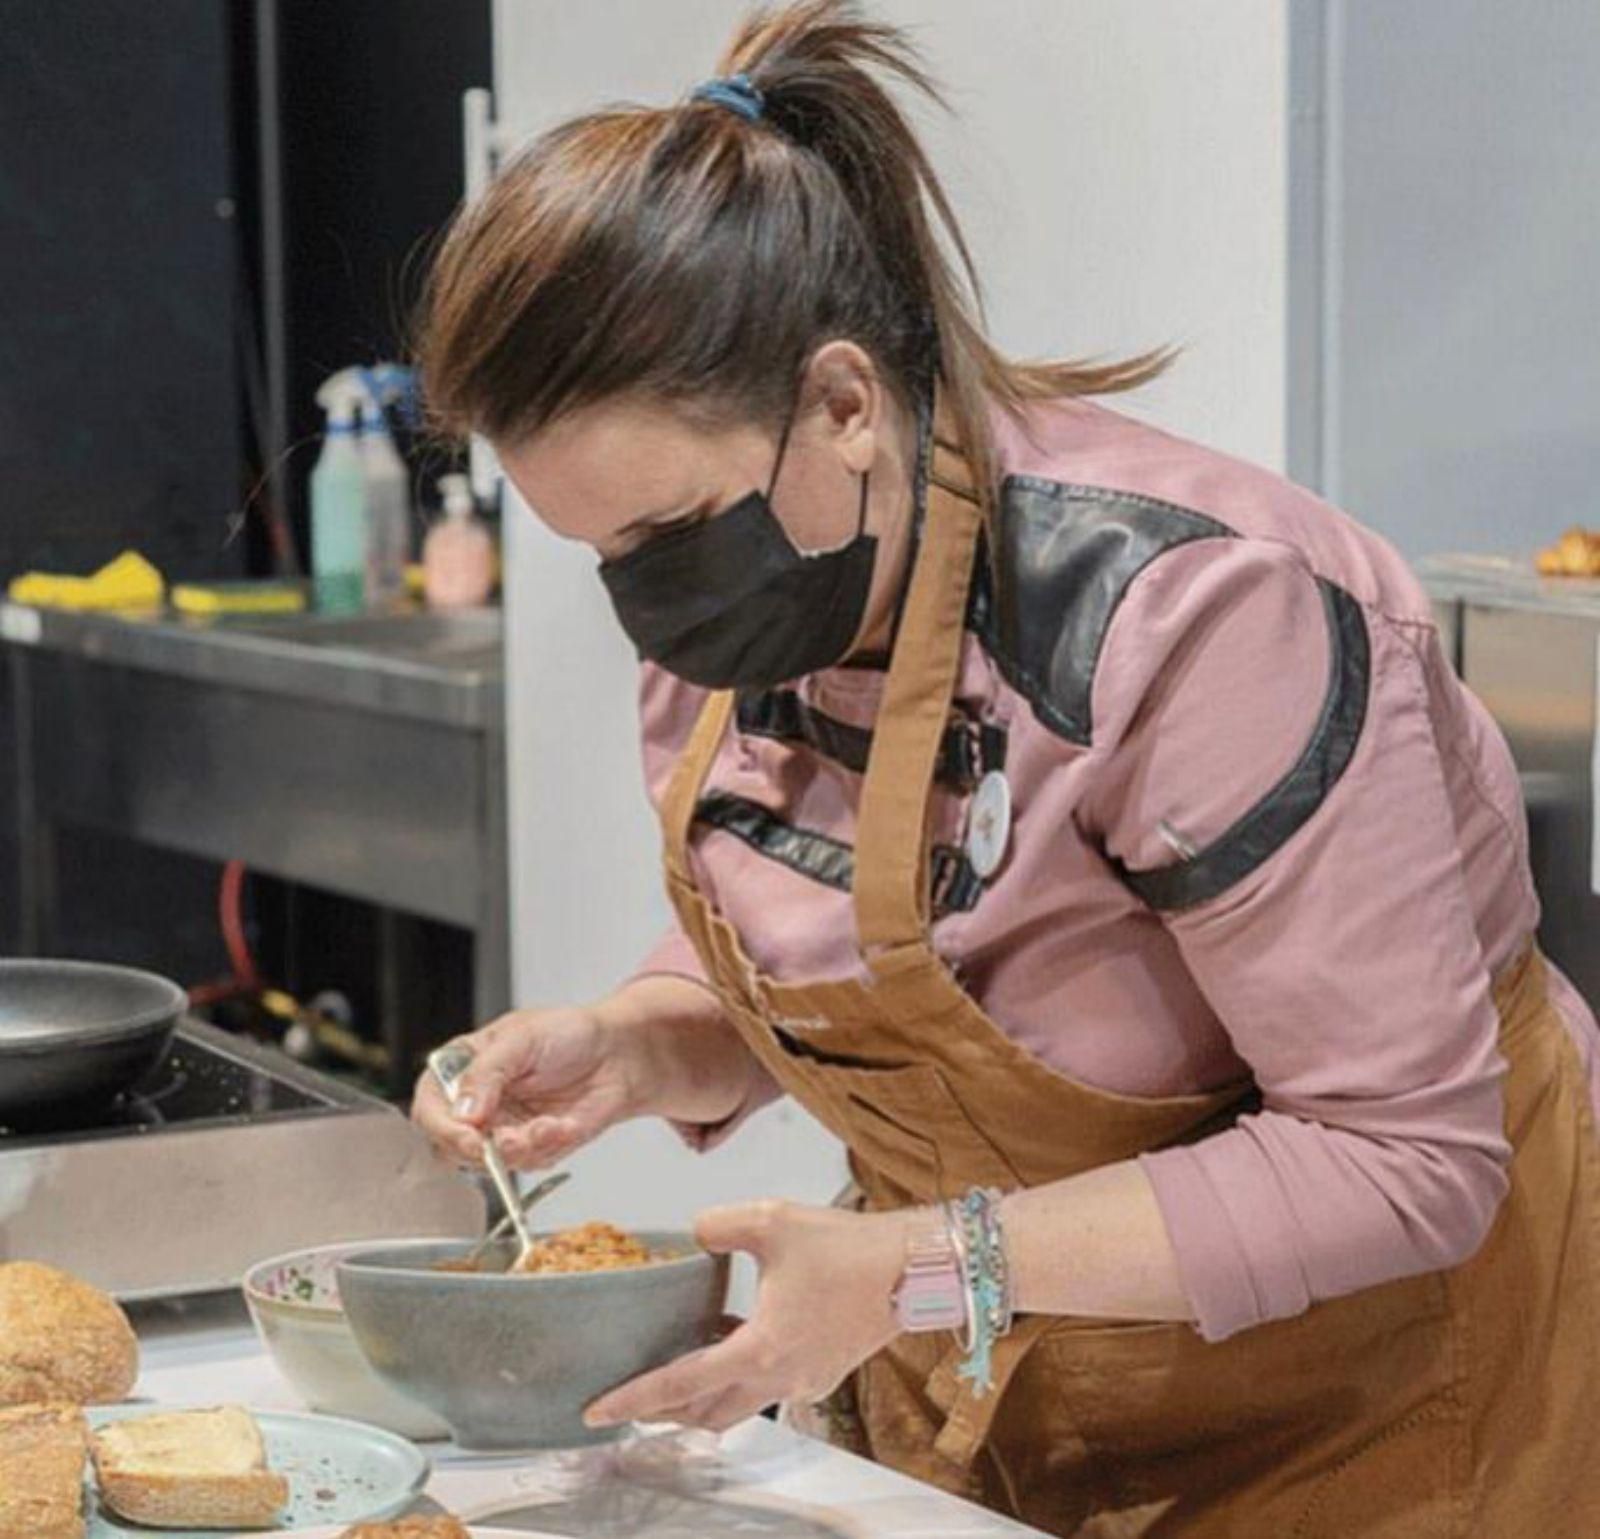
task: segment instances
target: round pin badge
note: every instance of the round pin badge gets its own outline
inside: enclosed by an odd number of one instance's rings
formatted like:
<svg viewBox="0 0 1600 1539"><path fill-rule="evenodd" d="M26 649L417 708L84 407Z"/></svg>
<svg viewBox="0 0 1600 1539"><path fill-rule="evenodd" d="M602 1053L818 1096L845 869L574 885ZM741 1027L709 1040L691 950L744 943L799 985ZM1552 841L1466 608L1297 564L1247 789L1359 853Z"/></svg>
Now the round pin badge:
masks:
<svg viewBox="0 0 1600 1539"><path fill-rule="evenodd" d="M973 871L985 881L997 871L1003 862L1009 843L1012 819L1012 804L1009 783L1002 771L994 770L985 774L976 787L969 807L965 843L966 854Z"/></svg>

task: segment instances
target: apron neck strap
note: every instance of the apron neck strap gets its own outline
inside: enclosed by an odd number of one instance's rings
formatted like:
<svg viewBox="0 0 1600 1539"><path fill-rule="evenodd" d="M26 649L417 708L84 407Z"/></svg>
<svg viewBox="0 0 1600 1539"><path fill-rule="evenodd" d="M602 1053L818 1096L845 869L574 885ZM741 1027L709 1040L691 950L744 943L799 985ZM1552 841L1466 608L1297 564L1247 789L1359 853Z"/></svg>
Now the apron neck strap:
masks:
<svg viewBox="0 0 1600 1539"><path fill-rule="evenodd" d="M692 888L693 878L688 855L689 839L700 792L726 730L736 698L732 689L711 692L683 749L676 762L660 809L665 863L669 878Z"/></svg>
<svg viewBox="0 0 1600 1539"><path fill-rule="evenodd" d="M961 659L968 593L982 517L981 504L964 457L937 423L927 451L925 517L896 637L862 790L853 889L859 944L870 965L887 952L925 941L929 917L927 807ZM666 868L673 879L692 887L689 840L700 791L728 727L735 700L733 690L711 693L677 762L661 806Z"/></svg>
<svg viewBox="0 0 1600 1539"><path fill-rule="evenodd" d="M875 971L891 952L925 945L930 921L928 803L961 663L969 589L982 520L981 502L963 453L950 441L943 421L937 418L926 479L926 507L922 531L875 727L860 803L853 892L860 949Z"/></svg>

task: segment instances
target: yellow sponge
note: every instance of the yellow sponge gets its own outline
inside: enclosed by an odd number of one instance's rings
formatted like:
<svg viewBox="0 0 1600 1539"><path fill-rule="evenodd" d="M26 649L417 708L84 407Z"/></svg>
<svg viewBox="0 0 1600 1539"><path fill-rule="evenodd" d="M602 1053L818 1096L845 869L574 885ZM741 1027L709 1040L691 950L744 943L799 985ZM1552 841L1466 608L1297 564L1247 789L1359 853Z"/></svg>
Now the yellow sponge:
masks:
<svg viewBox="0 0 1600 1539"><path fill-rule="evenodd" d="M172 589L171 600L173 607L182 613L199 616L283 614L300 612L308 606L303 587L291 582L252 581L206 584L178 584Z"/></svg>
<svg viewBox="0 0 1600 1539"><path fill-rule="evenodd" d="M11 581L8 591L11 601L29 606L77 610L135 610L159 607L164 597L165 583L160 573L144 556L129 550L88 577L38 572L24 573Z"/></svg>

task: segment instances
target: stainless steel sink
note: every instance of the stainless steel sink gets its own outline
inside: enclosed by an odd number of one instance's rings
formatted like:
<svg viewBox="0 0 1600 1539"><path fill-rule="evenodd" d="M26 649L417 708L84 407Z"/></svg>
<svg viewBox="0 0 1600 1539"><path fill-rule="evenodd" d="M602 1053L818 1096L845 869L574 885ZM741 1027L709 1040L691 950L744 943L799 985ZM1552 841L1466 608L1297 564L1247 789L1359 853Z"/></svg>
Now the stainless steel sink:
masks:
<svg viewBox="0 0 1600 1539"><path fill-rule="evenodd" d="M480 667L498 661L502 635L501 612L495 608L438 613L426 612L394 614L326 615L309 614L230 627L285 643L381 654L385 656L426 661L443 667Z"/></svg>

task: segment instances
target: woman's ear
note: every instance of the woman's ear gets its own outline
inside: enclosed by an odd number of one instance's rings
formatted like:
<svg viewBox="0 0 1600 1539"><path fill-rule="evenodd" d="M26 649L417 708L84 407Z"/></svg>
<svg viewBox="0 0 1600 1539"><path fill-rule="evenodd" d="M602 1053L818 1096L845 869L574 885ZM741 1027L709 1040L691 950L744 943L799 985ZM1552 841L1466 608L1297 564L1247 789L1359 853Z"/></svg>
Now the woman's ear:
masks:
<svg viewBox="0 0 1600 1539"><path fill-rule="evenodd" d="M801 400L811 407L812 431L833 447L847 470L856 477L867 473L872 467L886 424L886 392L882 379L868 354L857 343L837 338L823 344L810 357L802 383Z"/></svg>

